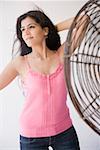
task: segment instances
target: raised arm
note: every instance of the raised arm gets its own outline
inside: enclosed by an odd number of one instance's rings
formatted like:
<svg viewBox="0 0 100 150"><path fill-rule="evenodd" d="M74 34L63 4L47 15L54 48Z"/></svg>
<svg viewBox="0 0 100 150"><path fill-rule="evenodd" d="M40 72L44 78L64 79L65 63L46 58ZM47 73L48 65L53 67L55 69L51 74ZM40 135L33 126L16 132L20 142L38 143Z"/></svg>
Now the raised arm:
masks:
<svg viewBox="0 0 100 150"><path fill-rule="evenodd" d="M61 22L59 22L59 23L55 25L57 29L58 32L65 30L68 30L70 27L74 19L75 18L70 18L65 20ZM60 55L63 61L63 56L64 52L65 42L60 46L59 50L58 50Z"/></svg>
<svg viewBox="0 0 100 150"><path fill-rule="evenodd" d="M56 25L57 30L58 32L69 29L74 19L75 18L70 18L68 19L63 21L57 24Z"/></svg>
<svg viewBox="0 0 100 150"><path fill-rule="evenodd" d="M72 42L71 49L76 49L80 44L84 37L88 24L90 20L89 16L88 16L84 14L85 15L80 15L77 20L77 25L76 24L74 31L73 29L72 38ZM74 18L70 18L70 19L65 20L57 24L56 25L57 30L58 32L69 29L70 28L72 23L74 20ZM65 44L64 42L60 48L59 47L59 51L61 55L61 57L62 57L64 53L64 48ZM78 25L78 27L76 26Z"/></svg>
<svg viewBox="0 0 100 150"><path fill-rule="evenodd" d="M15 61L16 60L13 60L10 62L9 63L5 68L0 75L0 90L4 88L10 83L11 83L12 80L15 79L15 78L18 74L18 72L16 68Z"/></svg>

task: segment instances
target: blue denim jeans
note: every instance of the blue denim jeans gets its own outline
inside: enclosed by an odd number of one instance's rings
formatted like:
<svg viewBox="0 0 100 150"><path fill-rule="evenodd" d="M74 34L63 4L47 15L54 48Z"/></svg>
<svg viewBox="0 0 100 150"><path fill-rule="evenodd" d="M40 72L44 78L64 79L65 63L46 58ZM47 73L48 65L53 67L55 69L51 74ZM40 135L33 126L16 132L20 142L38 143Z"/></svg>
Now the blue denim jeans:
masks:
<svg viewBox="0 0 100 150"><path fill-rule="evenodd" d="M79 145L78 138L74 127L72 126L71 128L61 133L54 136L47 137L37 138L30 138L24 137L20 135L20 150L49 150L48 146L49 147L50 145L53 149L54 150L80 150Z"/></svg>

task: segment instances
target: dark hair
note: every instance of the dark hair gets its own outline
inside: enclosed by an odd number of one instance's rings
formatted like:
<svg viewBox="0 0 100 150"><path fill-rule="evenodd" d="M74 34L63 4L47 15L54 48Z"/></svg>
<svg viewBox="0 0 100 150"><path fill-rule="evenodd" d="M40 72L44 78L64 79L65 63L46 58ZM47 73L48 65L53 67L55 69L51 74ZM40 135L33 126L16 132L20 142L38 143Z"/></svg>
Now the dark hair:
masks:
<svg viewBox="0 0 100 150"><path fill-rule="evenodd" d="M58 33L56 28L51 21L44 13L45 12L43 12L39 10L36 10L32 11L28 11L28 12L24 14L19 17L18 17L16 25L16 29L17 39L19 40L20 44L20 55L22 56L26 55L31 52L32 52L32 51L31 47L28 47L22 38L22 34L20 29L21 27L21 21L27 17L30 17L36 21L42 28L47 27L48 27L49 31L48 36L46 39L46 43L47 47L51 50L56 50L61 46L60 37Z"/></svg>

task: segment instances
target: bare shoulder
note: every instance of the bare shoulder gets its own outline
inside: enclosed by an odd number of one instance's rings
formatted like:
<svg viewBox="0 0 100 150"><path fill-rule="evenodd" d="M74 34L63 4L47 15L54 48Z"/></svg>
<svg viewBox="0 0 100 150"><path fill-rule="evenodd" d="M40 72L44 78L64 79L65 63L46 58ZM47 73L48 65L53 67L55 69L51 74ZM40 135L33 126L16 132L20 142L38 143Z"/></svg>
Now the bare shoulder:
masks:
<svg viewBox="0 0 100 150"><path fill-rule="evenodd" d="M24 62L24 56L18 56L12 59L12 61L16 64L18 64Z"/></svg>
<svg viewBox="0 0 100 150"><path fill-rule="evenodd" d="M24 71L23 70L25 64L25 60L24 56L18 56L14 58L13 57L12 62L19 74L20 74Z"/></svg>
<svg viewBox="0 0 100 150"><path fill-rule="evenodd" d="M18 57L15 58L10 61L3 70L0 74L0 91L2 89L12 82L17 76L22 74L22 67L23 65L21 64L24 64L24 60L23 57L18 56Z"/></svg>

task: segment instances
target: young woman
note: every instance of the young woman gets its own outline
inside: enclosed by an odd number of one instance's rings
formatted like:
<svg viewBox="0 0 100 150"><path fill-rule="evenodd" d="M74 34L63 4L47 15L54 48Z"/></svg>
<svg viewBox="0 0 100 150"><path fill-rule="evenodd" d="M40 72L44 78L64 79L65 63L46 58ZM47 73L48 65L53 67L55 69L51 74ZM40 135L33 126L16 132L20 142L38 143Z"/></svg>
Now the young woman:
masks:
<svg viewBox="0 0 100 150"><path fill-rule="evenodd" d="M50 145L54 150L79 150L79 144L76 132L73 126L72 121L70 117L69 110L66 104L67 95L67 91L64 79L64 65L63 60L64 44L61 45L60 40L60 36L59 38L58 32L69 28L73 20L74 19L69 19L64 21L60 23L55 26L47 16L42 11L36 10L38 11L30 11L20 16L17 21L16 27L16 31L17 37L20 42L20 56L18 56L11 61L0 75L0 90L7 86L13 80L18 76L20 76L25 94L25 102L20 118L20 150L47 150Z"/></svg>

